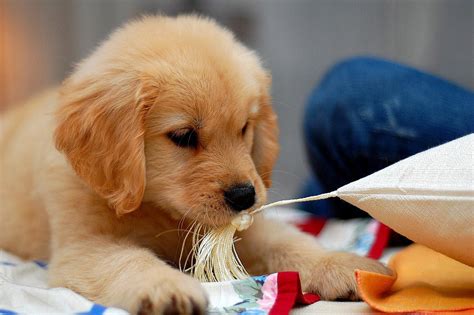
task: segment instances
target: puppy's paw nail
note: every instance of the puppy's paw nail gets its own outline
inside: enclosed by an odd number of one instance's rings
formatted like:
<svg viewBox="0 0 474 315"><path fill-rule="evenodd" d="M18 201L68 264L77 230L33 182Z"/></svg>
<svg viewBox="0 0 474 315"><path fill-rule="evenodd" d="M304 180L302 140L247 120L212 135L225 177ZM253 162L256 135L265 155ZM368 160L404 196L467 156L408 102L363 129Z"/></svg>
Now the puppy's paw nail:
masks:
<svg viewBox="0 0 474 315"><path fill-rule="evenodd" d="M153 306L149 298L145 298L141 303L140 307L137 313L139 315L148 315L153 313Z"/></svg>

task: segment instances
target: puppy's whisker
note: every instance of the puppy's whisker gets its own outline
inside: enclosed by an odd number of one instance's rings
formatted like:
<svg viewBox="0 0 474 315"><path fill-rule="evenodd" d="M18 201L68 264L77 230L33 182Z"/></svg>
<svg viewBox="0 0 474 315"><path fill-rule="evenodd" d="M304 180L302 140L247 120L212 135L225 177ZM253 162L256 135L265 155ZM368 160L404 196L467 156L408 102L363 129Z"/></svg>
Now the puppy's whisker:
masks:
<svg viewBox="0 0 474 315"><path fill-rule="evenodd" d="M201 238L197 238L200 236L200 232L203 226L199 221L200 217L204 214L208 212L206 211L199 213L193 221L189 228L189 230L186 234L183 240L180 253L179 260L179 269L182 271L186 272L187 269L185 269L188 264L189 259L191 254L193 251L192 249L189 251L187 255L183 265L182 261L187 241L190 235L192 234L192 238L191 240L193 245L192 248L198 244L200 239Z"/></svg>
<svg viewBox="0 0 474 315"><path fill-rule="evenodd" d="M186 218L192 210L193 210L198 206L194 205L190 207L189 206L188 210L185 211L182 217L179 221L179 224L182 224L185 220Z"/></svg>
<svg viewBox="0 0 474 315"><path fill-rule="evenodd" d="M272 170L262 174L276 173L274 172L278 173L281 173L297 177L301 177L296 174L288 171L278 169L274 169Z"/></svg>
<svg viewBox="0 0 474 315"><path fill-rule="evenodd" d="M270 195L275 195L281 199L285 197L285 195L276 189L268 189L267 191L269 195L272 194Z"/></svg>
<svg viewBox="0 0 474 315"><path fill-rule="evenodd" d="M275 188L275 187L282 186L284 187L286 185L282 184L284 183L276 180L272 180L272 185L273 183L272 188L276 189Z"/></svg>
<svg viewBox="0 0 474 315"><path fill-rule="evenodd" d="M197 221L195 221L196 224L192 227L196 229L195 230L193 234L192 241L192 246L187 256L185 261L184 266L188 266L188 261L193 259L193 252L194 254L196 247L200 245L199 244L202 239L205 235L206 231L207 231L203 224L202 224ZM193 265L191 261L191 267L189 267L184 271L186 272L192 269L194 265ZM197 218L198 219L203 213L200 213ZM203 234L201 234L201 230L205 230ZM206 210L204 213L207 213L207 208Z"/></svg>
<svg viewBox="0 0 474 315"><path fill-rule="evenodd" d="M214 223L209 213L209 211L207 211L207 208L205 212L206 216L207 222L209 222L211 226L215 227L215 221Z"/></svg>
<svg viewBox="0 0 474 315"><path fill-rule="evenodd" d="M191 206L183 215L181 219L179 220L178 224L178 228L181 229L186 219L186 218L192 210L193 210L198 206Z"/></svg>
<svg viewBox="0 0 474 315"><path fill-rule="evenodd" d="M269 174L273 174L278 173L285 175L288 175L296 179L302 183L304 183L306 179L306 177L303 177L294 173L282 170L275 170L267 172L261 174L260 176L265 176ZM276 180L272 179L273 182L276 182L274 181Z"/></svg>
<svg viewBox="0 0 474 315"><path fill-rule="evenodd" d="M186 258L185 262L185 266L189 265L188 264L188 261L191 260L190 264L191 264L186 270L185 268L185 272L187 272L194 269L196 263L197 262L193 261L194 256L193 254L196 250L196 249L199 245L202 239L204 238L207 231L204 225L198 224L196 228L197 230L195 234L194 232L192 243L193 244ZM201 234L201 230L204 230L204 233Z"/></svg>
<svg viewBox="0 0 474 315"><path fill-rule="evenodd" d="M190 226L188 231L185 236L182 242L182 244L179 257L178 260L178 266L180 271L183 271L182 260L184 252L186 246L186 242L190 234L194 229L194 228L197 223L197 221L193 221L193 222Z"/></svg>
<svg viewBox="0 0 474 315"><path fill-rule="evenodd" d="M180 232L184 231L188 232L190 230L188 229L179 228L177 229L171 229L161 232L156 235L155 234L155 238L158 238L165 234L174 232L178 231Z"/></svg>

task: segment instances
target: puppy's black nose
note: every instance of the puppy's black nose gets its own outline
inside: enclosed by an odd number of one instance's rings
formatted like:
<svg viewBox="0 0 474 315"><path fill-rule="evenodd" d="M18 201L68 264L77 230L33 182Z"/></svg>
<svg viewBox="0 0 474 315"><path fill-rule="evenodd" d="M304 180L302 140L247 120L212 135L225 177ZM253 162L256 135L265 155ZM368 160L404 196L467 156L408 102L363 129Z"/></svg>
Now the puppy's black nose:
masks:
<svg viewBox="0 0 474 315"><path fill-rule="evenodd" d="M249 184L241 184L234 186L224 192L224 196L227 203L231 208L237 211L241 211L249 208L254 205L255 201L255 190L253 185Z"/></svg>

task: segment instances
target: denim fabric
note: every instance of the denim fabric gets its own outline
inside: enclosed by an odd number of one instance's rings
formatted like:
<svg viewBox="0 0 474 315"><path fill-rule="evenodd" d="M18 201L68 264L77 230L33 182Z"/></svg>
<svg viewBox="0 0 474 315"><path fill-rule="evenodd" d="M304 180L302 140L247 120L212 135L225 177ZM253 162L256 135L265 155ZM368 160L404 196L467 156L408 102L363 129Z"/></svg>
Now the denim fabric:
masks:
<svg viewBox="0 0 474 315"><path fill-rule="evenodd" d="M434 76L403 65L374 58L359 57L343 61L330 69L309 97L304 118L304 133L307 155L313 174L303 191L303 195L312 195L334 190L348 183L363 177L414 154L470 133L474 132L474 93L466 89ZM362 211L340 200L333 199L301 205L303 209L323 217L353 218L365 215ZM465 71L470 71L468 64Z"/></svg>

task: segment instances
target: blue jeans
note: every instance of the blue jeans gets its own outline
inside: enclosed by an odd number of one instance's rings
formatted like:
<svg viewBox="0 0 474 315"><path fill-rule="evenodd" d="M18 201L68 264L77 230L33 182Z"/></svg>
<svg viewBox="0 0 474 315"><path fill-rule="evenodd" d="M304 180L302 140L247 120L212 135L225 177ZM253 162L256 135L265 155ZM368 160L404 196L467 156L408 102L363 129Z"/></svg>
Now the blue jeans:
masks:
<svg viewBox="0 0 474 315"><path fill-rule="evenodd" d="M312 93L307 104L304 121L304 134L308 160L311 166L313 176L306 185L303 195L313 195L334 190L348 183L368 175L409 156L470 133L474 133L474 93L466 89L429 74L395 63L373 58L358 57L343 61L330 69ZM338 199L302 204L303 209L323 217L337 217L343 219L364 216L362 211ZM468 64L465 71L470 71Z"/></svg>

